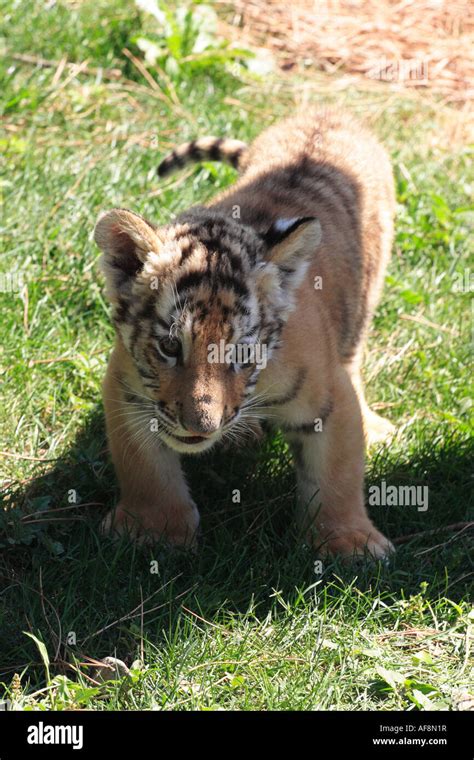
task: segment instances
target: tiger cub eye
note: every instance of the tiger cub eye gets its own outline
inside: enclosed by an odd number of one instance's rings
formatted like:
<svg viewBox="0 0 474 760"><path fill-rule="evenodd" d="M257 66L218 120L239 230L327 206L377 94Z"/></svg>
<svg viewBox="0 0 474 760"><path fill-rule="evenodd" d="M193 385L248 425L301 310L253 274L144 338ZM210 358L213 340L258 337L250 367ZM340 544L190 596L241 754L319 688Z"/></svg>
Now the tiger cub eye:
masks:
<svg viewBox="0 0 474 760"><path fill-rule="evenodd" d="M162 338L159 342L159 347L162 353L166 356L171 358L176 357L179 355L181 349L181 345L179 340L171 337Z"/></svg>

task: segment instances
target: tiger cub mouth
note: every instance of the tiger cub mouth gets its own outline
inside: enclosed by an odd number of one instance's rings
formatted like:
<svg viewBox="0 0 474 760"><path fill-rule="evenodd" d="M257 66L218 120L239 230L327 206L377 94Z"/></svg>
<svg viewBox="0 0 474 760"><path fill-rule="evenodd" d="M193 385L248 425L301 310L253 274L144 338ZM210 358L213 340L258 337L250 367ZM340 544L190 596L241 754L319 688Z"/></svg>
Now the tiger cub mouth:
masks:
<svg viewBox="0 0 474 760"><path fill-rule="evenodd" d="M183 436L172 434L172 437L183 443L190 444L197 444L207 440L209 439L207 437L195 435L191 436Z"/></svg>

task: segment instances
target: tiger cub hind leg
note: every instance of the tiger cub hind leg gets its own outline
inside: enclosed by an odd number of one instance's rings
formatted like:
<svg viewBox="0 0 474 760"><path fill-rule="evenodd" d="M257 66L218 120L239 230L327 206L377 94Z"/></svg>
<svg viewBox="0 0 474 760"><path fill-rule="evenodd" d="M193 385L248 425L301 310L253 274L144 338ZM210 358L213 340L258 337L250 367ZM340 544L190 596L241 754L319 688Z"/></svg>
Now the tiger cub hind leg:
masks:
<svg viewBox="0 0 474 760"><path fill-rule="evenodd" d="M341 555L347 558L367 553L376 559L384 559L394 550L393 545L372 523L364 505L364 436L358 399L349 377L342 369L335 381L332 409L321 431L292 434L289 439L295 453L299 502L298 523L307 543L322 555Z"/></svg>
<svg viewBox="0 0 474 760"><path fill-rule="evenodd" d="M365 403L365 408L362 408L364 433L368 447L381 443L389 442L396 435L396 427L387 419L377 414Z"/></svg>
<svg viewBox="0 0 474 760"><path fill-rule="evenodd" d="M361 357L360 352L346 367L348 373L358 398L361 412L364 434L367 446L370 447L376 444L387 442L395 435L396 431L395 425L385 418L379 415L370 408L365 397L363 382L361 374Z"/></svg>

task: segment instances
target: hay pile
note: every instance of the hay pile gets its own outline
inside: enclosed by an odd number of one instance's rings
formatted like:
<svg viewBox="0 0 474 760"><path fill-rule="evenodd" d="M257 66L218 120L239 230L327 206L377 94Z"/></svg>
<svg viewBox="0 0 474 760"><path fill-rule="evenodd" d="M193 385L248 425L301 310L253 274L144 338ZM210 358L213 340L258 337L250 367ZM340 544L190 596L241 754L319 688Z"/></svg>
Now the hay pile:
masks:
<svg viewBox="0 0 474 760"><path fill-rule="evenodd" d="M281 0L236 0L232 4L233 11L227 16L236 37L270 49L275 54L282 69L311 66L330 72L341 71L360 77L389 82L397 88L427 88L442 95L446 102L464 104L474 96L474 3L470 0L320 0L301 0L295 3Z"/></svg>

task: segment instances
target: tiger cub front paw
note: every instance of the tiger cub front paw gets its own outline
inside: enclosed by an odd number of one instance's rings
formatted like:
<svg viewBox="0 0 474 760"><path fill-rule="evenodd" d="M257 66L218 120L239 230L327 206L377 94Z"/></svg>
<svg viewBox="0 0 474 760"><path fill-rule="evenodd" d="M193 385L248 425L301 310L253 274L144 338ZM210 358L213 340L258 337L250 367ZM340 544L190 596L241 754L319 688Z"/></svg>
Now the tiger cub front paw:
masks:
<svg viewBox="0 0 474 760"><path fill-rule="evenodd" d="M165 541L173 546L195 549L197 545L197 537L200 519L198 509L193 502L182 505L173 505L165 510L155 507L138 509L130 507L121 502L106 515L101 525L101 533L117 537L123 535L128 535L130 539L140 545L149 545L161 540Z"/></svg>
<svg viewBox="0 0 474 760"><path fill-rule="evenodd" d="M347 559L358 557L368 556L377 560L387 560L395 550L393 544L379 531L373 525L369 519L358 526L344 527L322 528L316 533L311 532L310 543L320 556L340 556Z"/></svg>

